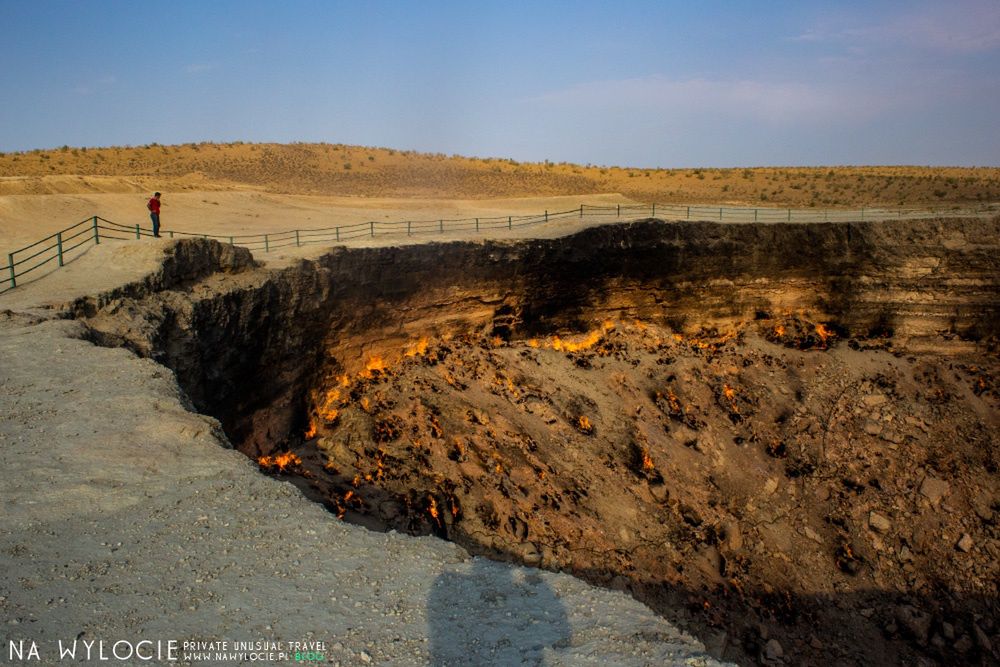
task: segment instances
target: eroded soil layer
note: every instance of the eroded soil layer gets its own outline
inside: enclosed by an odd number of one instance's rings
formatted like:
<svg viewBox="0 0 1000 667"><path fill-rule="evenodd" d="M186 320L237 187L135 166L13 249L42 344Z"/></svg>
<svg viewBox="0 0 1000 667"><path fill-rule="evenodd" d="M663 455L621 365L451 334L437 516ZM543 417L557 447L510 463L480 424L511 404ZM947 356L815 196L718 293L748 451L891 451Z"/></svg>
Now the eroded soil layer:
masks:
<svg viewBox="0 0 1000 667"><path fill-rule="evenodd" d="M280 271L251 270L250 261L232 262L233 273L135 291L78 306L99 341L129 346L172 367L196 408L220 418L233 444L273 473L287 476L339 515L367 525L449 537L473 551L559 570L624 589L697 631L725 657L800 664L837 663L990 662L998 649L998 413L996 340L1000 309L1000 222L938 219L920 222L777 225L666 224L656 221L600 227L553 240L438 244L344 250Z"/></svg>
<svg viewBox="0 0 1000 667"><path fill-rule="evenodd" d="M772 638L795 664L830 659L871 664L909 664L919 656L966 661L988 656L974 637L996 630L998 441L998 363L978 357L892 354L883 341L850 342L816 336L815 324L760 321L725 335L690 337L642 322L608 322L590 335L511 342L485 336L415 341L397 364L374 363L355 376L341 375L316 390L307 438L281 455L260 458L262 469L297 477L302 488L340 516L366 525L450 538L472 551L577 574L604 584L627 589L666 614L683 606L702 627L723 632L733 658L766 656Z"/></svg>

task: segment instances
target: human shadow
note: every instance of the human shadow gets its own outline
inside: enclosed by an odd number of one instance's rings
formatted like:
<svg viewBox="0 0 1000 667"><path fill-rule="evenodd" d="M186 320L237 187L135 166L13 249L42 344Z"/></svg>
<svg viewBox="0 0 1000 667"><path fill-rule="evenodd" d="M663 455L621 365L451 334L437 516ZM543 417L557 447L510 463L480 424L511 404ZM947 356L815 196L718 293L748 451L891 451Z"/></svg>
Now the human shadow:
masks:
<svg viewBox="0 0 1000 667"><path fill-rule="evenodd" d="M538 571L493 562L477 556L465 572L445 572L435 579L428 601L428 618L430 638L430 664L436 667L449 667L479 665L546 665L548 656L567 646L571 637L571 630L563 603Z"/></svg>

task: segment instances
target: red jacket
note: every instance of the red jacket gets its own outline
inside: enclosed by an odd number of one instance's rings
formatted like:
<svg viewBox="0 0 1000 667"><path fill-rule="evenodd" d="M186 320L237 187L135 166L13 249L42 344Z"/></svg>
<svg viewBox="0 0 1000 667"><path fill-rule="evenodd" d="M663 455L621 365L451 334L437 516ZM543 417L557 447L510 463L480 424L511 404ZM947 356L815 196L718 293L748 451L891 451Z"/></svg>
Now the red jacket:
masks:
<svg viewBox="0 0 1000 667"><path fill-rule="evenodd" d="M157 198L153 197L148 201L147 207L152 213L160 214L160 202Z"/></svg>

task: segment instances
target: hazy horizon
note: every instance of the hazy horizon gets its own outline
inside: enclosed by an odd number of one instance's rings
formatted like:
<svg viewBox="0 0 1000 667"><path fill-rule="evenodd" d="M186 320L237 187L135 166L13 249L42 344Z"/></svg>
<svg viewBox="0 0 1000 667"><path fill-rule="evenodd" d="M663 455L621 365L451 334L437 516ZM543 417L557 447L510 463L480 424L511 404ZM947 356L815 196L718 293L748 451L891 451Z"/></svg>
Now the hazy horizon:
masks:
<svg viewBox="0 0 1000 667"><path fill-rule="evenodd" d="M270 2L81 3L0 1L6 21L0 27L4 103L0 107L0 152L51 148L194 143L333 143L476 157L647 168L910 165L919 166L1000 166L1000 76L1000 4L991 1L798 3L781 7L715 3L632 2L611 6L594 3L405 3Z"/></svg>

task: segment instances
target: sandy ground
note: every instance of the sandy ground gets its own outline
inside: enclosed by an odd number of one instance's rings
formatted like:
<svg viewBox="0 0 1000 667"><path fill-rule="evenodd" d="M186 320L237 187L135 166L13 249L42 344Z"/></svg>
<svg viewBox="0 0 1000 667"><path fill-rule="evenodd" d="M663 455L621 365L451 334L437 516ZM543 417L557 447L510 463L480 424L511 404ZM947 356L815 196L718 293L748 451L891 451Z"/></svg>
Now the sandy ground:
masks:
<svg viewBox="0 0 1000 667"><path fill-rule="evenodd" d="M0 297L0 613L4 659L17 663L16 649L29 656L34 645L41 665L58 663L60 646L93 641L91 662L98 662L99 642L123 655L142 640L177 643L178 665L197 661L186 641L229 642L226 651L239 654L234 642L278 642L274 653L292 652L293 642L323 642L316 650L328 664L515 664L582 665L717 664L698 642L626 595L595 588L571 577L472 559L457 546L440 540L370 532L341 522L286 483L261 475L245 457L229 448L215 420L190 412L170 370L121 349L100 348L83 339L83 327L46 305L94 294L155 271L167 240L103 243L63 269ZM43 203L4 197L4 243L10 243L9 229L34 240L49 228L19 226ZM235 204L211 218L212 202L189 210L186 225L237 225ZM57 202L69 216L94 211L92 198L74 196ZM118 217L135 199L108 195L102 215ZM288 206L264 197L260 218L242 224L272 224L265 212ZM304 204L286 215L308 219L319 210ZM185 208L179 198L168 198L164 218ZM293 658L274 655L256 662L286 664ZM218 665L217 647L202 652ZM65 225L65 217L52 215L53 228ZM385 216L401 212L386 202Z"/></svg>
<svg viewBox="0 0 1000 667"><path fill-rule="evenodd" d="M18 288L0 295L0 308L25 308L42 304L63 303L82 296L106 291L154 270L168 242L169 231L225 235L259 234L282 230L314 228L373 221L428 220L527 215L576 209L581 204L606 207L633 203L617 195L489 200L380 200L225 192L181 194L163 200L177 207L173 210L165 207L162 216L162 239L116 240L95 246L89 243L73 253L64 268L58 269L54 261L18 279ZM26 195L0 196L0 243L10 246L0 256L0 265L6 264L6 253L43 238L100 210L100 216L116 222L127 221L149 228L149 218L137 217L136 195L104 194L96 195ZM573 233L587 226L617 221L609 213L578 218L574 215L538 225L489 230L489 239L550 238ZM338 244L350 247L394 245L484 239L488 234L447 230L442 234L379 233L373 238L364 235ZM255 259L271 268L322 255L334 243L318 243L299 247L287 246L268 252L254 248ZM36 221L59 219L59 223L41 227ZM144 210L145 202L142 198L137 209Z"/></svg>
<svg viewBox="0 0 1000 667"><path fill-rule="evenodd" d="M164 231L227 235L259 234L296 229L318 228L372 221L424 220L538 214L576 208L582 204L607 206L634 203L618 194L479 200L430 199L390 199L272 194L248 190L242 191L164 192L161 219ZM145 205L151 194L97 194L1 195L0 200L0 265L6 264L6 254L95 215L123 225L140 225L147 229L151 225Z"/></svg>

